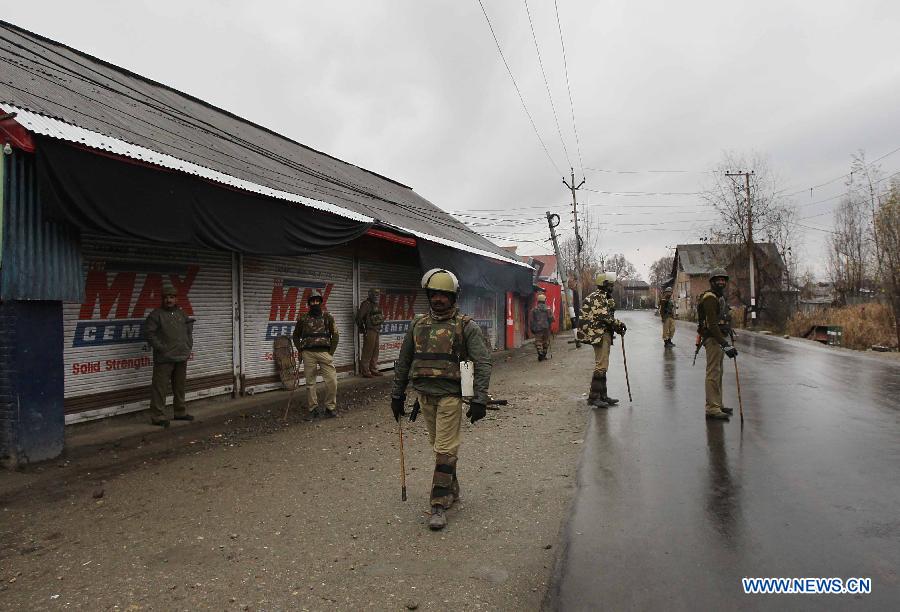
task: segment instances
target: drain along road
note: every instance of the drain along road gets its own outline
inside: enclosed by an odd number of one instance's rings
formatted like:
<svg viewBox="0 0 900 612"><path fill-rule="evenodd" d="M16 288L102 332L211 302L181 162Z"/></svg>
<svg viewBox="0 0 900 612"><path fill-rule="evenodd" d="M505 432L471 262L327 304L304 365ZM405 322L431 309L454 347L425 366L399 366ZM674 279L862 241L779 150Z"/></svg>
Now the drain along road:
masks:
<svg viewBox="0 0 900 612"><path fill-rule="evenodd" d="M265 394L223 420L211 418L92 449L74 450L64 459L16 473L0 473L0 609L237 609L518 610L657 609L802 608L891 609L900 601L897 570L900 565L900 361L817 346L806 342L746 334L738 340L746 423L706 423L702 405L703 357L691 368L693 333L689 324L679 324L675 350L662 350L658 318L640 312L623 314L634 401L628 404L618 341L611 358L610 389L622 402L611 410L591 410L583 404L592 366L592 350L556 342L554 359L538 364L531 347L495 356L494 395L511 403L474 426L465 424L459 469L464 499L449 514L449 528L434 534L425 526L431 461L423 422L406 426L409 502L400 502L397 436L387 400L389 379L342 381L339 403L344 418L307 424L294 417L282 424L283 394ZM740 580L743 576L870 577L871 595L743 595ZM726 400L737 409L731 362L727 362Z"/></svg>

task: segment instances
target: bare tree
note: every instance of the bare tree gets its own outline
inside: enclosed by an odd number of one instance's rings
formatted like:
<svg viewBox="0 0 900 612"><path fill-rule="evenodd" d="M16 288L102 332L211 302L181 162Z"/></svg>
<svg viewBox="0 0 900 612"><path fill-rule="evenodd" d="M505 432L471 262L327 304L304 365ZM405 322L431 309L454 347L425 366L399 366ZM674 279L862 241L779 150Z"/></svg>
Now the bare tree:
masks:
<svg viewBox="0 0 900 612"><path fill-rule="evenodd" d="M876 213L876 227L881 255L881 276L891 298L895 329L897 335L898 349L900 351L900 185L894 183L887 194L881 200Z"/></svg>
<svg viewBox="0 0 900 612"><path fill-rule="evenodd" d="M835 212L834 223L835 229L830 238L828 248L828 266L831 279L842 301L846 301L847 296L859 296L865 286L870 266L871 247L868 237L868 225L864 208L851 192L842 202Z"/></svg>
<svg viewBox="0 0 900 612"><path fill-rule="evenodd" d="M658 259L651 265L649 282L652 287L662 288L665 282L670 279L674 262L674 255L668 255Z"/></svg>

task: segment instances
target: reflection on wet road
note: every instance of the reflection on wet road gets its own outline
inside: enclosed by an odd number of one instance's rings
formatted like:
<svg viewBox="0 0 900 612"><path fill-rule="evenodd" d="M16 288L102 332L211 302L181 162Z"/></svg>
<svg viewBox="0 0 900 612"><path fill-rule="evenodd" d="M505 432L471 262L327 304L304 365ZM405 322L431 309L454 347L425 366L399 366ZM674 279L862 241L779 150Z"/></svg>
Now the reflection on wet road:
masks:
<svg viewBox="0 0 900 612"><path fill-rule="evenodd" d="M703 403L704 354L692 368L694 329L690 323L679 323L673 349L662 349L659 320L648 313L622 313L629 329L626 341L634 402L628 403L618 346L610 368L610 394L623 400L615 409L591 410L579 475L579 489L566 530L563 553L549 605L560 610L627 609L898 609L900 589L900 361L755 334L742 334L737 341L745 419L743 431L740 426L733 363L725 359L725 404L736 409L732 422L705 422ZM871 595L743 595L741 577L872 577ZM590 376L590 356L584 351L585 384Z"/></svg>

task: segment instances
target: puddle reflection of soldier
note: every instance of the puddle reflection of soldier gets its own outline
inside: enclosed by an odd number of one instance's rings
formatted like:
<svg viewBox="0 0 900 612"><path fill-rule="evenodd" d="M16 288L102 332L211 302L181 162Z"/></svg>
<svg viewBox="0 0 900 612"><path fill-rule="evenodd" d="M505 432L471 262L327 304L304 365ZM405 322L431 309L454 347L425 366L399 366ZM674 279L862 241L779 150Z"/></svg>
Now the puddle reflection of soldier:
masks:
<svg viewBox="0 0 900 612"><path fill-rule="evenodd" d="M173 399L173 415L175 420L194 420L193 416L187 413L185 402L185 389L187 362L190 357L193 345L193 320L179 306L177 292L172 284L166 280L163 285L163 302L161 307L152 311L145 320L144 335L153 350L153 367L151 391L151 423L163 427L168 427L170 422L165 403L169 384L171 384Z"/></svg>
<svg viewBox="0 0 900 612"><path fill-rule="evenodd" d="M359 330L363 337L363 345L361 351L360 370L363 377L373 377L382 376L378 369L379 343L384 316L379 305L379 291L373 288L368 291L367 299L360 304L357 313L356 322Z"/></svg>
<svg viewBox="0 0 900 612"><path fill-rule="evenodd" d="M738 489L735 485L728 465L723 426L719 423L711 423L707 428L707 439L709 466L709 477L706 509L715 529L725 537L734 537L735 531L736 515L738 511L737 502Z"/></svg>

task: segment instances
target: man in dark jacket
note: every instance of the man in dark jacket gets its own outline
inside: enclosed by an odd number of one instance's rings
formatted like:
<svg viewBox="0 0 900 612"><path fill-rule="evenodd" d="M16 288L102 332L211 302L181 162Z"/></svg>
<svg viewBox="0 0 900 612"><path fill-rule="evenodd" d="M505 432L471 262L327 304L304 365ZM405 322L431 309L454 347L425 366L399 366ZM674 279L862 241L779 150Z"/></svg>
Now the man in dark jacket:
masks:
<svg viewBox="0 0 900 612"><path fill-rule="evenodd" d="M151 390L151 423L163 427L168 427L170 421L165 404L169 383L172 389L174 419L190 421L195 418L186 412L185 397L186 368L193 346L193 329L194 319L188 317L178 304L177 292L171 282L164 282L163 287L163 304L148 315L144 325L144 335L153 350L153 368Z"/></svg>
<svg viewBox="0 0 900 612"><path fill-rule="evenodd" d="M662 320L662 337L666 348L675 346L672 341L675 331L675 321L676 309L674 300L672 287L666 287L664 291L663 297L659 305L659 313Z"/></svg>
<svg viewBox="0 0 900 612"><path fill-rule="evenodd" d="M357 313L356 321L359 332L363 335L362 353L360 363L360 369L362 376L367 377L383 376L378 370L378 363L380 334L384 317L379 305L379 293L377 289L373 288L368 291L367 299L360 304Z"/></svg>
<svg viewBox="0 0 900 612"><path fill-rule="evenodd" d="M734 360L738 353L730 342L732 335L730 308L724 295L730 278L724 269L716 268L709 274L710 288L699 296L698 311L698 332L703 346L706 350L705 409L707 419L716 420L728 420L732 412L731 408L724 408L722 394L723 368L724 355Z"/></svg>
<svg viewBox="0 0 900 612"><path fill-rule="evenodd" d="M299 317L293 333L293 340L302 360L306 382L308 411L306 420L312 420L320 414L318 405L319 401L316 389L317 375L321 375L325 386L325 409L323 415L327 418L337 417L336 404L337 378L333 358L339 342L339 333L333 316L323 309L323 297L313 292L307 300L308 310Z"/></svg>

